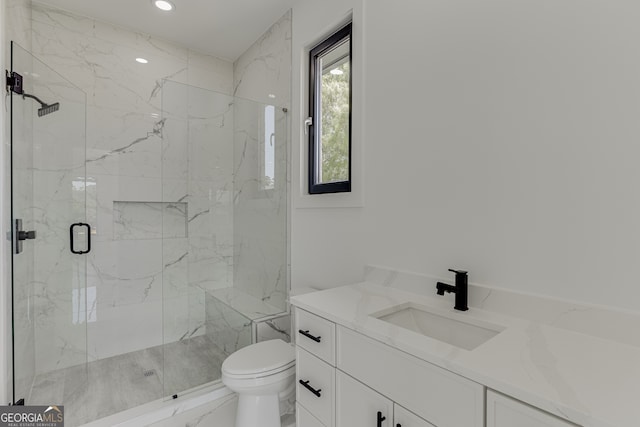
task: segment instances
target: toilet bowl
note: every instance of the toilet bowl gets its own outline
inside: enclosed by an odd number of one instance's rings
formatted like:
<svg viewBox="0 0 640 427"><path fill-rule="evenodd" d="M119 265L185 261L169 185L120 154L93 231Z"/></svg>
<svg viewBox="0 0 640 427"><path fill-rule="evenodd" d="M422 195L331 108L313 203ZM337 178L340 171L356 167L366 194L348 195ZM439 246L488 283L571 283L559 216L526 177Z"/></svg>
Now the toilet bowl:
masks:
<svg viewBox="0 0 640 427"><path fill-rule="evenodd" d="M230 355L222 364L222 382L231 390L237 393L239 397L235 427L281 427L280 418L280 398L292 392L294 387L295 367L295 352L293 346L279 339L262 342L245 347Z"/></svg>

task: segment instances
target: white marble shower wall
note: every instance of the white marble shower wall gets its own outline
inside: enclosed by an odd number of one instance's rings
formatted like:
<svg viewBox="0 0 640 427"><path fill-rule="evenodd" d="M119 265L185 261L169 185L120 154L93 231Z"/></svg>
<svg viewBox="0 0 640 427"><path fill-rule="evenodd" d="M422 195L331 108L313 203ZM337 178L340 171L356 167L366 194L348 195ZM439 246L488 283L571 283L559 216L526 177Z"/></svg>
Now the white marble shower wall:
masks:
<svg viewBox="0 0 640 427"><path fill-rule="evenodd" d="M26 396L35 374L35 310L32 303L34 296L34 276L32 267L34 260L34 245L24 245L24 252L14 259L13 266L14 279L13 288L13 308L15 316L14 334L16 359L15 366L15 390L18 397ZM14 193L14 207L15 217L23 219L24 227L34 227L34 213L31 201L33 185L33 132L32 125L34 108L32 104L23 102L15 96L14 120L19 125L13 127L13 134L15 143L12 148L8 143L3 144L6 174L10 173L10 152L13 147ZM31 48L31 15L30 2L23 0L6 0L1 3L7 26L3 29L5 42L13 41L26 50ZM16 66L24 66L27 71L31 71L32 61L22 53L22 49L16 48ZM3 215L7 226L11 226L10 221L10 203L5 203ZM2 280L8 284L11 279L9 268L3 270ZM9 120L6 116L4 140L9 141ZM11 63L10 51L7 45L5 62L8 68ZM12 243L5 240L7 255L14 251ZM3 197L9 197L11 189L7 187L2 189ZM9 371L0 373L0 378L7 374L8 384L13 373ZM11 290L7 285L5 297L11 298ZM7 184L11 182L7 174L4 180ZM1 314L5 316L9 309ZM10 322L10 316L4 319Z"/></svg>
<svg viewBox="0 0 640 427"><path fill-rule="evenodd" d="M288 168L288 115L285 111L290 106L291 62L291 12L289 11L234 63L234 94L240 98L256 101L262 104L239 100L236 104L235 115L234 152L234 287L285 312L288 287L288 218L287 214ZM273 171L267 164L273 161ZM274 137L269 136L271 129L275 133Z"/></svg>
<svg viewBox="0 0 640 427"><path fill-rule="evenodd" d="M92 225L93 247L88 257L87 290L87 346L89 361L163 344L163 306L172 310L164 313L164 341L177 339L196 332L197 325L204 325L204 296L188 286L210 283L215 277L199 267L216 258L225 266L219 274L229 281L231 261L218 253L207 253L208 247L231 247L233 236L205 229L218 226L207 214L220 208L228 218L233 216L223 207L230 180L218 181L216 175L203 175L211 167L209 145L191 149L191 144L198 143L199 117L187 118L173 117L176 135L180 134L181 126L190 127L189 139L163 139L163 133L170 131L162 117L162 96L165 79L230 94L233 89L233 68L231 63L104 23L57 10L36 3L33 7L33 54L87 93L86 128L87 221ZM73 327L70 313L67 320L56 324L55 329L36 326L36 338L50 335L51 351L38 352L37 371L42 372L78 363L73 355L78 349L65 339ZM215 128L217 121L211 119L201 126ZM136 56L149 59L148 65L135 62ZM52 311L56 310L55 301L43 301ZM51 181L48 190L55 192L55 181ZM51 225L68 228L69 223ZM196 175L187 174L195 166ZM186 228L179 228L184 219ZM226 175L226 171L211 171Z"/></svg>
<svg viewBox="0 0 640 427"><path fill-rule="evenodd" d="M165 287L165 342L205 333L205 292L233 286L233 207L232 203L233 115L233 97L221 93L176 82L165 82L163 89L163 107L166 120L163 138L163 196L165 201L178 201L187 205L187 232L184 238L175 239L175 245L165 237Z"/></svg>

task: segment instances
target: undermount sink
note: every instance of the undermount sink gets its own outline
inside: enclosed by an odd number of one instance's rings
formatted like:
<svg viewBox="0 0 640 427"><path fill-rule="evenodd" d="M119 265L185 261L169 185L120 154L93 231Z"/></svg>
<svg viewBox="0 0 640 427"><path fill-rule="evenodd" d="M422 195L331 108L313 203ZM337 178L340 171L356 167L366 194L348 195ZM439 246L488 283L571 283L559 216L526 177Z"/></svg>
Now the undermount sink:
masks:
<svg viewBox="0 0 640 427"><path fill-rule="evenodd" d="M466 350L472 350L497 335L506 328L483 321L467 319L463 320L432 312L428 308L409 303L379 312L372 315L380 320L420 334ZM459 317L466 316L460 313Z"/></svg>

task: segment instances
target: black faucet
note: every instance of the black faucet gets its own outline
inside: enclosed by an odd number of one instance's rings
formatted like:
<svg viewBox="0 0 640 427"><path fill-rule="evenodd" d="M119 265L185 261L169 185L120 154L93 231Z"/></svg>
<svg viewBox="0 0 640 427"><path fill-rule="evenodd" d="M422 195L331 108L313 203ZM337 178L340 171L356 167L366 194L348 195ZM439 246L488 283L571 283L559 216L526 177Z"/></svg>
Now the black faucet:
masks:
<svg viewBox="0 0 640 427"><path fill-rule="evenodd" d="M455 286L440 282L437 282L436 288L438 295L444 295L445 292L450 293L455 293L455 304L454 309L462 311L468 311L468 275L466 271L450 269L448 271L455 273Z"/></svg>

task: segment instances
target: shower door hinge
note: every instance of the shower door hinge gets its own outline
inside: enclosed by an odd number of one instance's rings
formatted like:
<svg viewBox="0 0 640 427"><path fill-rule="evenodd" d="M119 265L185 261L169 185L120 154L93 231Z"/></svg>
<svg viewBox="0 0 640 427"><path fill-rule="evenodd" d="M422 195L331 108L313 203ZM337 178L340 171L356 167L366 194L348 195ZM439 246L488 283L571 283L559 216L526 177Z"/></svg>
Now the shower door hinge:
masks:
<svg viewBox="0 0 640 427"><path fill-rule="evenodd" d="M15 72L10 73L6 69L6 80L7 92L11 91L17 94L23 94L23 77L19 74Z"/></svg>

